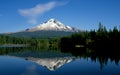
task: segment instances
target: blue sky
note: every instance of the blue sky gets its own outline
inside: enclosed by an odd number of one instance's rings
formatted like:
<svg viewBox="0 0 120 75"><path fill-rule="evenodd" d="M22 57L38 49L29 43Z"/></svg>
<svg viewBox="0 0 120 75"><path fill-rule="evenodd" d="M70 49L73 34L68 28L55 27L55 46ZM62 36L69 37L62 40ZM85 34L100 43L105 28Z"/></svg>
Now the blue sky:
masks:
<svg viewBox="0 0 120 75"><path fill-rule="evenodd" d="M117 25L119 29L120 23L120 0L0 0L0 33L11 32L13 32L23 30L27 28L33 27L48 20L52 18L54 18L62 22L63 24L78 28L84 30L98 29L98 23L101 22L107 29L112 28Z"/></svg>

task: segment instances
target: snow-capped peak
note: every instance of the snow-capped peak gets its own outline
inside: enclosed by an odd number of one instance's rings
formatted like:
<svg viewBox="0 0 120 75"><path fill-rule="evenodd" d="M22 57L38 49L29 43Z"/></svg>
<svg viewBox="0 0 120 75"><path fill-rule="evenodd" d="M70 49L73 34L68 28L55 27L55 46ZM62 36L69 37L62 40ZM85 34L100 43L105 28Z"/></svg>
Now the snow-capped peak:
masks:
<svg viewBox="0 0 120 75"><path fill-rule="evenodd" d="M47 22L56 22L56 20L55 19L51 19Z"/></svg>
<svg viewBox="0 0 120 75"><path fill-rule="evenodd" d="M47 30L58 31L63 31L74 32L78 32L79 30L75 28L68 26L65 25L55 19L52 19L48 20L48 21L38 25L35 27L28 30L29 31L35 31L42 30L46 30L49 31Z"/></svg>

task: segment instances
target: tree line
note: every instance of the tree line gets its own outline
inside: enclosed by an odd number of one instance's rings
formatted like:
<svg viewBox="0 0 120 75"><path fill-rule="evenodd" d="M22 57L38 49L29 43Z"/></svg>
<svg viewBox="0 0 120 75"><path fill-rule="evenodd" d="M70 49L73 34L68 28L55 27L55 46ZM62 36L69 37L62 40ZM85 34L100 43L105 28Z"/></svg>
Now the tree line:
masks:
<svg viewBox="0 0 120 75"><path fill-rule="evenodd" d="M58 45L58 38L50 39L46 39L36 38L32 38L18 37L8 36L4 35L0 35L0 45L11 44L22 44L34 47L38 48L41 47L45 46L46 47L50 46L54 46Z"/></svg>
<svg viewBox="0 0 120 75"><path fill-rule="evenodd" d="M77 48L80 47L78 48L85 47L91 49L95 49L100 50L98 49L102 50L103 48L107 50L109 49L107 48L113 49L114 49L114 50L119 48L120 42L120 30L116 27L112 28L114 29L107 30L105 26L103 26L100 22L99 24L99 28L96 30L87 31L76 33L72 35L69 37L65 37L61 38L60 45L62 48L71 48L67 50L69 50L73 48Z"/></svg>

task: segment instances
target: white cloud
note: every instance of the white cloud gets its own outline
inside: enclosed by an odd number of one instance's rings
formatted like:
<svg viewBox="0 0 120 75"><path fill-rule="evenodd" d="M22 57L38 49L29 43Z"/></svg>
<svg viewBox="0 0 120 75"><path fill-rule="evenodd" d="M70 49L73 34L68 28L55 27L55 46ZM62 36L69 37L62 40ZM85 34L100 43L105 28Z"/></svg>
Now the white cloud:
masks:
<svg viewBox="0 0 120 75"><path fill-rule="evenodd" d="M23 16L27 18L28 18L28 22L31 23L36 24L37 22L37 18L44 13L48 11L49 11L57 6L61 6L67 4L65 3L51 2L44 4L39 4L34 7L26 9L20 9L18 10L21 16Z"/></svg>

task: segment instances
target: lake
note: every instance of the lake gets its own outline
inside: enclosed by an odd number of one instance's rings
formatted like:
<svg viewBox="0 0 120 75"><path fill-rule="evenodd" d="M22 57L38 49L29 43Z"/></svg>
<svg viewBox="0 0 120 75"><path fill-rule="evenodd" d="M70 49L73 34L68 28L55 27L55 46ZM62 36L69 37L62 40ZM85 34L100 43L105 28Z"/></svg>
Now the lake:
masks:
<svg viewBox="0 0 120 75"><path fill-rule="evenodd" d="M83 51L79 52L81 53L70 52L66 52L59 50L49 50L39 49L23 47L10 47L8 48L0 48L0 75L120 75L120 65L119 58L120 56L116 55L112 57L105 55L107 56L101 55L97 55L97 56L92 53L90 52L92 51L87 51L87 53L86 53Z"/></svg>

